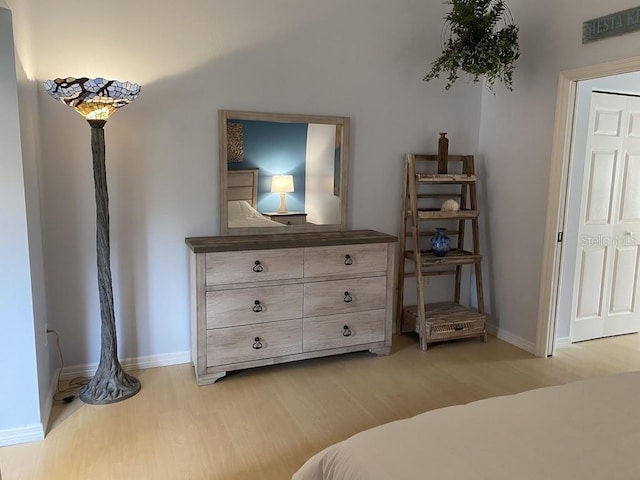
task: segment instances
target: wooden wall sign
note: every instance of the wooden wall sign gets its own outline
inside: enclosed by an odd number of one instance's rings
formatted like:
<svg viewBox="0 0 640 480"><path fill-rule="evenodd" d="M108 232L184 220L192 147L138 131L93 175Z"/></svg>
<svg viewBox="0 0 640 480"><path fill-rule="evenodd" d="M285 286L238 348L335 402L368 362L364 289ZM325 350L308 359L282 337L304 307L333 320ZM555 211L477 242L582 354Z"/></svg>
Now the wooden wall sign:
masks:
<svg viewBox="0 0 640 480"><path fill-rule="evenodd" d="M640 7L633 8L618 12L594 19L583 22L583 31L582 44L613 36L621 35L633 31L640 30Z"/></svg>

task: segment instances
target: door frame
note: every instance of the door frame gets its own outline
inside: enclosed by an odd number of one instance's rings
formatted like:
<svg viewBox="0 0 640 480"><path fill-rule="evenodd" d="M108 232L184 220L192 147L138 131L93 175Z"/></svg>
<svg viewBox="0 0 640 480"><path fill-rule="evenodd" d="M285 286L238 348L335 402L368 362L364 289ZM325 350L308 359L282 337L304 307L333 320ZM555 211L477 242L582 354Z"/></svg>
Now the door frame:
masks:
<svg viewBox="0 0 640 480"><path fill-rule="evenodd" d="M569 169L572 144L574 117L576 98L577 82L614 75L640 71L640 56L629 58L560 72L557 89L554 129L554 134L551 157L544 242L544 247L539 299L535 355L544 357L554 354L555 346L557 305L560 280L560 269L564 243L557 241L559 232L563 232L565 227Z"/></svg>

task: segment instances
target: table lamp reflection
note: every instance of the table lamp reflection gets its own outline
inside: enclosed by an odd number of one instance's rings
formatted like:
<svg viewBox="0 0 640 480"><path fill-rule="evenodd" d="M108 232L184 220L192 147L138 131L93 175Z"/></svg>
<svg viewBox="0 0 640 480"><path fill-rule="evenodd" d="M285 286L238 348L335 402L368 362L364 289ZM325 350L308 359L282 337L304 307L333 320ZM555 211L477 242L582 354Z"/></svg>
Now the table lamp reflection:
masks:
<svg viewBox="0 0 640 480"><path fill-rule="evenodd" d="M278 210L277 209L278 213L288 213L285 200L285 194L294 192L293 175L276 175L272 177L271 192L280 194L280 202Z"/></svg>

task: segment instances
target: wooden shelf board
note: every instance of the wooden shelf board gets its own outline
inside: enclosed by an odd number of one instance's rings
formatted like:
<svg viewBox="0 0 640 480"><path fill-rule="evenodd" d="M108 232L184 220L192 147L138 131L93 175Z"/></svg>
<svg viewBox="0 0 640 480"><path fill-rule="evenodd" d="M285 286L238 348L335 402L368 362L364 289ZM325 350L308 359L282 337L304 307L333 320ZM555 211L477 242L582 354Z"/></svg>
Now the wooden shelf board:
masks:
<svg viewBox="0 0 640 480"><path fill-rule="evenodd" d="M419 193L415 196L419 199L424 198L445 198L456 197L460 197L463 195L460 193Z"/></svg>
<svg viewBox="0 0 640 480"><path fill-rule="evenodd" d="M430 266L445 265L475 264L481 262L483 256L464 250L451 249L445 257L438 257L431 250L421 252L421 263L422 267ZM412 261L415 261L415 256L413 251L405 251L405 258Z"/></svg>
<svg viewBox="0 0 640 480"><path fill-rule="evenodd" d="M423 277L430 276L438 276L455 275L457 271L453 270L441 270L437 271L431 270L426 270L421 272ZM413 272L405 272L404 275L405 278L415 277L417 273Z"/></svg>
<svg viewBox="0 0 640 480"><path fill-rule="evenodd" d="M420 238L427 237L432 237L438 233L435 230L431 231L421 231L419 232L419 236ZM459 230L446 230L446 235L450 236L455 235L459 235ZM413 235L413 231L405 231L405 236L410 239Z"/></svg>
<svg viewBox="0 0 640 480"><path fill-rule="evenodd" d="M441 220L448 219L458 220L463 219L476 219L479 215L479 210L468 210L448 211L424 209L420 209L418 212L418 217L420 220L443 219Z"/></svg>
<svg viewBox="0 0 640 480"><path fill-rule="evenodd" d="M472 183L476 182L476 175L460 174L416 174L416 182L420 184L455 184Z"/></svg>
<svg viewBox="0 0 640 480"><path fill-rule="evenodd" d="M343 232L322 232L288 233L264 235L219 236L209 237L196 237L186 238L185 242L194 253L204 253L226 251L231 251L273 249L327 246L339 244L345 245L392 242L397 242L397 237L370 230L352 230Z"/></svg>
<svg viewBox="0 0 640 480"><path fill-rule="evenodd" d="M425 304L426 322L435 322L444 321L448 322L467 321L486 319L486 315L477 311L477 309L468 307L452 302L438 302L440 303ZM405 313L417 319L417 305L404 306Z"/></svg>

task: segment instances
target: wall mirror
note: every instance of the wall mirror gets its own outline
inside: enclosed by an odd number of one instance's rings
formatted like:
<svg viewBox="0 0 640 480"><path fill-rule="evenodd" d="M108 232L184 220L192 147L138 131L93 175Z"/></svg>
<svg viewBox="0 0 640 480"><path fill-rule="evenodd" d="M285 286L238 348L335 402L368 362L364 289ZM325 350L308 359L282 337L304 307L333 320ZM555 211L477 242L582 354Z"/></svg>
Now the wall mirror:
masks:
<svg viewBox="0 0 640 480"><path fill-rule="evenodd" d="M349 156L349 117L342 117L219 110L220 231L222 235L267 234L319 231L346 231L348 170Z"/></svg>

